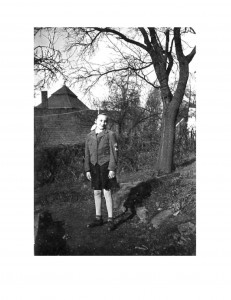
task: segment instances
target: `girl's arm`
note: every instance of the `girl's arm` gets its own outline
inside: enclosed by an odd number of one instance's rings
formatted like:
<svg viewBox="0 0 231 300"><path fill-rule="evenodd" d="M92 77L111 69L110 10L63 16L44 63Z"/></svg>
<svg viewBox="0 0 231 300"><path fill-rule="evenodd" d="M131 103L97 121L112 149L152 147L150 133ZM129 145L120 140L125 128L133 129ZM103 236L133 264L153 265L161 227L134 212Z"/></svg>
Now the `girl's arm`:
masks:
<svg viewBox="0 0 231 300"><path fill-rule="evenodd" d="M89 172L90 170L90 157L88 143L88 139L87 137L85 144L85 157L84 166L85 172Z"/></svg>
<svg viewBox="0 0 231 300"><path fill-rule="evenodd" d="M116 136L114 132L110 132L109 135L110 152L110 158L109 165L108 169L111 171L115 171L117 166L118 158L118 145Z"/></svg>

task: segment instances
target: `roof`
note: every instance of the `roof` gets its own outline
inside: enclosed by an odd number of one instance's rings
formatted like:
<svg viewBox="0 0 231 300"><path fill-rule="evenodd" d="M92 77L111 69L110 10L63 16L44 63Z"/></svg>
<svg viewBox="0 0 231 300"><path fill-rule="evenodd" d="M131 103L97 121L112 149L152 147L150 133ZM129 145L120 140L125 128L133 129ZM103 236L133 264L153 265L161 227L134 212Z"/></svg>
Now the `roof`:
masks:
<svg viewBox="0 0 231 300"><path fill-rule="evenodd" d="M80 101L76 95L65 85L63 85L63 87L58 90L51 95L48 99L48 109L57 108L75 108L79 110L84 110L88 109L88 107ZM38 105L37 108L44 108L44 107L43 103L42 103Z"/></svg>

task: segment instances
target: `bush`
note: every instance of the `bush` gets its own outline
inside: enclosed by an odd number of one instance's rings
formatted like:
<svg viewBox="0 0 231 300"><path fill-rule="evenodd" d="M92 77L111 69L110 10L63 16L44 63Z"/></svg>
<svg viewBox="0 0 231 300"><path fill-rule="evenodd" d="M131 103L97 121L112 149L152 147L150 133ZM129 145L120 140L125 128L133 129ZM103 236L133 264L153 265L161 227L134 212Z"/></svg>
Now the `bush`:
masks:
<svg viewBox="0 0 231 300"><path fill-rule="evenodd" d="M79 145L59 145L55 147L42 148L35 151L34 161L35 165L34 169L35 175L35 186L42 186L45 184L53 182L62 182L70 180L77 180L82 178L83 174L84 144Z"/></svg>
<svg viewBox="0 0 231 300"><path fill-rule="evenodd" d="M195 155L196 149L196 143L195 134L194 132L193 136L191 131L189 131L186 127L181 130L180 134L176 135L175 141L174 154L174 161L177 166L186 160L193 154Z"/></svg>
<svg viewBox="0 0 231 300"><path fill-rule="evenodd" d="M35 151L34 159L35 187L42 186L51 183L64 183L70 181L74 181L80 183L85 180L84 169L84 144L78 144L74 145L60 145L53 147L41 148ZM147 162L150 163L150 156L152 161L154 161L155 153L155 145L138 139L133 139L125 137L120 137L119 142L119 152L118 173L125 172L131 172L138 171L139 167L143 167Z"/></svg>
<svg viewBox="0 0 231 300"><path fill-rule="evenodd" d="M119 141L119 162L118 171L121 172L129 172L138 171L139 168L142 167L148 163L150 164L150 157L152 161L151 163L153 163L155 159L156 155L156 151L158 147L158 143L154 143L149 140L145 140L138 137L135 138L121 137Z"/></svg>

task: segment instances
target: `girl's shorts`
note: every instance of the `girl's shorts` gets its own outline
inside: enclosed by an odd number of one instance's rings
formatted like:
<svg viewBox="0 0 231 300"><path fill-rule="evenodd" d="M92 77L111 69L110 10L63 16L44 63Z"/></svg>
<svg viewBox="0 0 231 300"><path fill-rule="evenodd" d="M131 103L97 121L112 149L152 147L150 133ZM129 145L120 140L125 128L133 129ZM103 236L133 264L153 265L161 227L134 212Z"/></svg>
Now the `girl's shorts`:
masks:
<svg viewBox="0 0 231 300"><path fill-rule="evenodd" d="M94 165L90 163L91 183L91 185L94 190L100 190L104 189L107 190L111 190L117 184L116 179L115 177L111 179L108 178L109 172L108 168L109 162L107 162L101 166L97 164L95 165Z"/></svg>

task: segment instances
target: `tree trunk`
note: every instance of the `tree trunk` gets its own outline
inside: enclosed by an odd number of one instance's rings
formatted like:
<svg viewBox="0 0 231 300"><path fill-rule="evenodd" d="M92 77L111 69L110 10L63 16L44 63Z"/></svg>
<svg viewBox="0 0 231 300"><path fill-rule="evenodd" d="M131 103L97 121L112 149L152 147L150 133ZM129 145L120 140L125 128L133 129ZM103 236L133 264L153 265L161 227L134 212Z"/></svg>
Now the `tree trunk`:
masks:
<svg viewBox="0 0 231 300"><path fill-rule="evenodd" d="M188 59L184 56L182 50L181 53L178 53L179 66L180 66L179 79L176 90L175 91L173 97L169 89L168 83L163 81L161 89L161 93L163 104L163 111L161 133L161 138L160 145L157 162L157 171L159 175L163 174L167 174L172 172L174 168L173 156L174 154L175 130L176 120L180 105L182 103L189 74L189 64ZM181 42L179 46L178 52L181 50ZM164 77L160 74L159 80ZM158 70L156 67L156 72L158 75ZM177 45L176 48L177 51Z"/></svg>
<svg viewBox="0 0 231 300"><path fill-rule="evenodd" d="M174 111L170 104L168 106L163 113L161 129L161 137L159 150L157 162L157 167L158 175L167 174L172 172L173 168L173 154L174 150L175 132L175 121L177 113L178 112L174 113Z"/></svg>
<svg viewBox="0 0 231 300"><path fill-rule="evenodd" d="M180 80L179 80L177 89L172 98L169 94L167 95L165 89L162 93L163 103L163 112L161 128L161 135L160 146L157 161L157 171L159 175L171 173L174 169L174 163L173 159L174 153L175 133L175 129L176 121L180 105L182 102L187 81L188 77L188 69L186 69Z"/></svg>

